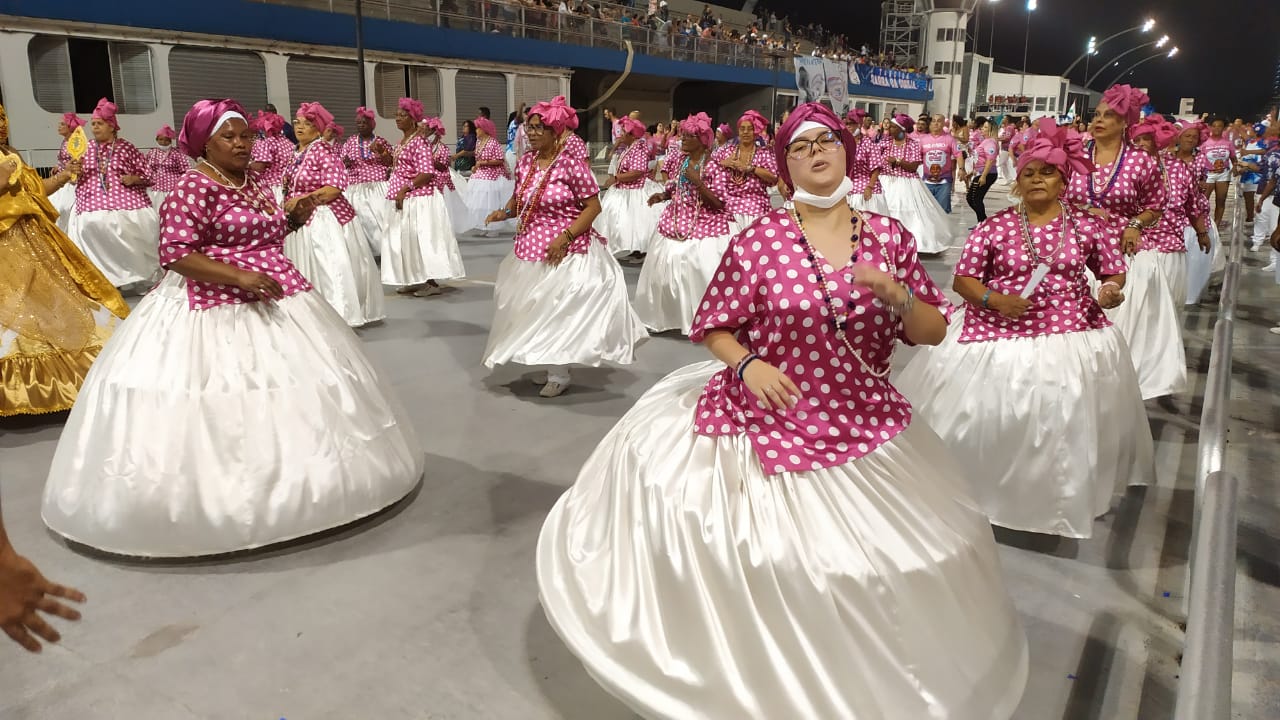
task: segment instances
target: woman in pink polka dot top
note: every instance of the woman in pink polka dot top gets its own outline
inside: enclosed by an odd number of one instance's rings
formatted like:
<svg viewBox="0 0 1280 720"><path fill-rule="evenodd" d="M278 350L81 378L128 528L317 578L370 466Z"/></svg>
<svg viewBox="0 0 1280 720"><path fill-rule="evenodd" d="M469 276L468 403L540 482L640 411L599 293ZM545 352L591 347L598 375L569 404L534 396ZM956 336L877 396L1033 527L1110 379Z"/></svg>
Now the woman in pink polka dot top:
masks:
<svg viewBox="0 0 1280 720"><path fill-rule="evenodd" d="M880 143L882 150L882 169L879 175L879 181L883 187L886 209L889 216L899 220L916 239L918 251L924 254L940 254L950 248L952 234L950 221L917 172L923 161L923 154L920 144L908 134L914 129L914 121L906 114L897 114L891 120L892 136Z"/></svg>
<svg viewBox="0 0 1280 720"><path fill-rule="evenodd" d="M728 170L710 157L710 147L713 142L711 120L705 113L698 113L679 123L682 141L680 152L668 152L662 173L668 178L664 192L650 197L650 205L666 201L637 284L635 308L645 325L655 332L676 330L686 334L690 330L698 304L733 236L730 222L732 217L725 208L724 199L727 195Z"/></svg>
<svg viewBox="0 0 1280 720"><path fill-rule="evenodd" d="M317 205L302 200L287 214L248 169L254 136L241 106L233 100L201 100L185 116L178 146L198 163L168 195L162 207L161 255L169 273L124 321L99 356L68 419L54 455L44 495L43 516L50 529L70 539L112 554L149 557L185 557L220 554L268 546L348 524L398 502L419 483L425 456L393 390L364 355L360 341L290 262L282 250L286 235L305 224Z"/></svg>
<svg viewBox="0 0 1280 720"><path fill-rule="evenodd" d="M1199 151L1202 141L1208 137L1208 128L1201 122L1178 121L1175 125L1180 133L1166 153L1168 161L1176 161L1187 169L1197 187L1196 197L1197 215L1205 219L1205 228L1208 233L1209 247L1207 256L1194 251L1201 246L1193 228L1184 231L1184 238L1188 252L1187 257L1187 293L1185 305L1198 304L1213 271L1225 267L1225 252L1220 251L1220 238L1216 223L1210 220L1210 201L1204 189L1210 166Z"/></svg>
<svg viewBox="0 0 1280 720"><path fill-rule="evenodd" d="M758 111L748 110L737 122L737 137L711 154L712 161L718 163L727 170L727 181L725 185L725 209L732 217L731 229L735 232L741 231L772 209L769 191L778 181L776 164L772 147L766 146L768 122Z"/></svg>
<svg viewBox="0 0 1280 720"><path fill-rule="evenodd" d="M847 113L844 122L845 127L853 139L855 147L854 156L849 175L852 182L849 199L856 210L888 215L888 211L879 178L883 168L883 148L865 128L870 119L866 110L855 108Z"/></svg>
<svg viewBox="0 0 1280 720"><path fill-rule="evenodd" d="M132 143L117 136L119 129L116 105L104 98L97 104L90 123L93 139L81 161L82 169L76 187L76 213L70 225L69 236L114 285L126 292L148 290L158 277L160 269L157 253L158 217L147 190L147 165L144 157Z"/></svg>
<svg viewBox="0 0 1280 720"><path fill-rule="evenodd" d="M853 157L852 140L834 113L819 104L804 104L778 130L775 153L781 177L794 192L794 205L771 212L734 239L700 305L692 335L717 358L678 370L655 385L607 434L545 521L536 551L540 596L551 625L598 682L644 717L821 720L852 718L1008 720L1027 680L1027 641L1004 585L988 521L971 500L959 465L888 380L892 348L899 342L935 344L945 336L948 303L917 258L913 238L896 219L856 213L848 206L846 170Z"/></svg>
<svg viewBox="0 0 1280 720"><path fill-rule="evenodd" d="M483 236L514 231L514 221L490 223L485 221L495 209L504 207L515 187L505 160L504 146L496 137L496 129L492 121L483 117L478 117L473 121L476 128L476 166L469 179L464 198L470 213L467 225L469 230L479 230Z"/></svg>
<svg viewBox="0 0 1280 720"><path fill-rule="evenodd" d="M1153 446L1134 369L1121 335L1101 310L1125 302L1126 266L1115 241L1116 227L1060 200L1070 176L1093 170L1079 139L1046 117L1018 160L1014 194L1022 203L992 215L972 232L955 269L954 289L965 301L962 324L938 347L919 352L898 377L898 384L919 415L958 456L958 466L968 471L978 502L996 526L1084 539L1092 535L1094 519L1110 510L1114 496L1128 485L1152 481ZM1091 272L1101 283L1095 300L1086 273Z"/></svg>
<svg viewBox="0 0 1280 720"><path fill-rule="evenodd" d="M302 102L293 125L299 145L294 157L287 166L283 180L286 213L300 203L314 205L314 210L303 226L287 236L284 251L298 270L351 327L359 327L385 319L384 300L379 271L362 227L356 219L356 211L343 192L349 185L348 173L335 147L322 139L324 132L333 126L333 116L319 103Z"/></svg>
<svg viewBox="0 0 1280 720"><path fill-rule="evenodd" d="M179 180L191 167L189 159L173 144L176 139L176 132L168 125L163 125L156 135L157 147L149 150L146 157L147 175L150 184L148 191L157 210L167 193L173 190Z"/></svg>
<svg viewBox="0 0 1280 720"><path fill-rule="evenodd" d="M1129 129L1135 151L1154 160L1162 186L1161 215L1155 224L1142 230L1141 244L1129 262L1126 303L1106 313L1126 340L1136 368L1143 399L1151 399L1179 393L1186 389L1187 375L1182 330L1187 280L1187 257L1184 230L1190 223L1190 217L1198 212L1200 194L1189 171L1183 164L1161 155L1160 151L1170 144L1180 132L1159 115L1152 115ZM1203 249L1208 250L1209 239L1206 231L1203 237Z"/></svg>
<svg viewBox="0 0 1280 720"><path fill-rule="evenodd" d="M253 126L261 136L255 141L252 152L252 161L249 168L258 174L257 180L264 187L270 188L278 203L283 203L283 189L282 185L284 174L293 157L295 148L292 142L284 136L283 129L286 123L285 118L273 112L265 110L259 112Z"/></svg>
<svg viewBox="0 0 1280 720"><path fill-rule="evenodd" d="M394 161L387 198L390 202L390 230L383 244L381 271L383 284L398 288L397 293L426 297L442 293L437 280L463 278L466 270L447 210L435 181L437 170L434 157L425 134L419 131L419 125L426 117L422 102L411 98L401 98L395 121L404 136L394 150Z"/></svg>
<svg viewBox="0 0 1280 720"><path fill-rule="evenodd" d="M626 256L629 262L639 263L647 253L654 238L653 230L661 219L662 206L647 204L653 194L663 191L663 187L649 178L650 146L645 140L645 126L638 120L624 116L618 121L622 134L618 137L617 166L614 173L605 180L600 216L594 225L607 239L611 254Z"/></svg>
<svg viewBox="0 0 1280 720"><path fill-rule="evenodd" d="M374 255L381 255L383 238L388 231L389 219L389 204L387 200L387 180L393 158L390 146L385 139L374 134L376 123L375 113L365 106L356 109L355 126L356 131L342 143L340 154L350 181L345 194L356 210L356 222L360 223Z"/></svg>
<svg viewBox="0 0 1280 720"><path fill-rule="evenodd" d="M424 136L428 143L432 158L435 177L436 191L441 194L455 235L465 232L469 211L464 200L455 183L455 179L450 167L453 151L445 142L446 129L439 117L426 117L426 129Z"/></svg>
<svg viewBox="0 0 1280 720"><path fill-rule="evenodd" d="M561 135L574 112L560 96L551 101L537 103L528 111L525 130L532 149L521 156L516 172L516 191L505 207L490 214L489 222L516 218L517 230L512 253L500 264L494 292L494 316L482 364L489 368L511 363L529 366L551 366L546 374L539 373L534 381L542 384L541 397L556 397L570 386L570 364L593 366L632 364L635 349L648 335L631 307L623 271L607 250L605 239L591 229L600 212L599 188L589 166L568 152Z"/></svg>
<svg viewBox="0 0 1280 720"><path fill-rule="evenodd" d="M66 233L69 229L71 219L74 213L76 197L76 188L74 182L68 182L49 196L49 200L58 214L56 225ZM84 121L74 113L65 113L62 117L57 128L57 132L62 139L57 157L57 165L55 175L71 167L72 159L66 148L67 140L75 129L84 125ZM74 175L79 175L80 166L77 162Z"/></svg>

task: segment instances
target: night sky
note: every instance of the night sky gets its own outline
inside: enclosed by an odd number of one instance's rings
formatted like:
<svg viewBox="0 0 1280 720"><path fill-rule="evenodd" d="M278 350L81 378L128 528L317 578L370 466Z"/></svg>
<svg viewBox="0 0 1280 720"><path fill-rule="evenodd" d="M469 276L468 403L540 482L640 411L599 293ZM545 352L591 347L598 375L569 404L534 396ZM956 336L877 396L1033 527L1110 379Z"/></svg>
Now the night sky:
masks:
<svg viewBox="0 0 1280 720"><path fill-rule="evenodd" d="M1145 43L1167 33L1180 52L1174 59L1159 58L1146 63L1122 81L1149 89L1158 112L1176 112L1179 97L1196 97L1196 112L1219 113L1250 118L1259 115L1273 92L1272 84L1280 52L1280 1L1265 0L1038 0L1038 9L1032 14L1028 68L1031 73L1060 74L1084 51L1089 35L1101 39L1153 16L1158 24ZM821 22L836 32L845 32L856 46L865 41L874 47L879 43L879 0L808 0L798 3L763 0L763 4L785 7L794 17ZM1022 65L1026 0L999 0L994 6L983 2L979 50L986 55L994 13L996 30L994 56L997 65L1016 69ZM1098 69L1095 59L1104 61L1136 45L1143 34L1135 32L1110 41L1091 61L1090 75ZM1130 54L1095 81L1095 89L1103 89L1113 75L1155 51L1151 49ZM1083 62L1071 75L1074 83L1084 82Z"/></svg>

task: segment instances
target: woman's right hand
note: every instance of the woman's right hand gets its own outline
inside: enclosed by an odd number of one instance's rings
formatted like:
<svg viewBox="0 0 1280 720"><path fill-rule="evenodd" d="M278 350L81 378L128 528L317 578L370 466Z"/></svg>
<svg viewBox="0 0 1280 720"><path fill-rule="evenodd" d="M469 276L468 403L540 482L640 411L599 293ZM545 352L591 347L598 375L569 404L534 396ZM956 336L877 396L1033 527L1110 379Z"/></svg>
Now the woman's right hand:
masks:
<svg viewBox="0 0 1280 720"><path fill-rule="evenodd" d="M407 193L403 190L397 193L395 201L395 207L397 211L403 210L403 204Z"/></svg>
<svg viewBox="0 0 1280 720"><path fill-rule="evenodd" d="M863 201L870 201L874 194L874 187L870 184L868 184L868 187L864 190L863 195Z"/></svg>
<svg viewBox="0 0 1280 720"><path fill-rule="evenodd" d="M988 307L995 310L1005 317L1011 319L1016 319L1022 316L1030 306L1030 301L1020 296L993 293L988 300Z"/></svg>
<svg viewBox="0 0 1280 720"><path fill-rule="evenodd" d="M79 176L83 168L81 160L70 160L67 164L65 168L73 177Z"/></svg>
<svg viewBox="0 0 1280 720"><path fill-rule="evenodd" d="M272 301L281 300L284 296L283 288L275 279L265 273L249 271L243 271L238 278L236 284L242 290L252 293L262 300Z"/></svg>
<svg viewBox="0 0 1280 720"><path fill-rule="evenodd" d="M758 359L748 364L743 373L743 380L747 387L766 409L783 410L796 407L802 397L799 389L786 374L762 359Z"/></svg>
<svg viewBox="0 0 1280 720"><path fill-rule="evenodd" d="M493 223L502 222L508 219L509 217L504 209L499 209L491 212L485 219L484 223L487 225Z"/></svg>
<svg viewBox="0 0 1280 720"><path fill-rule="evenodd" d="M647 204L648 206L652 206L664 201L667 199L664 193L655 193L648 199Z"/></svg>

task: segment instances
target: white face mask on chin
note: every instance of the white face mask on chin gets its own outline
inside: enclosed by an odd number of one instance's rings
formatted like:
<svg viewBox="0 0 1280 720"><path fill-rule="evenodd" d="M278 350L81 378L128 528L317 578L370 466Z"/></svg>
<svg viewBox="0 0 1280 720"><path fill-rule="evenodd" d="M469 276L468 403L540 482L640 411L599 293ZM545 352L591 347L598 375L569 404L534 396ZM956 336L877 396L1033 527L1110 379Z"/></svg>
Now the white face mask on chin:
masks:
<svg viewBox="0 0 1280 720"><path fill-rule="evenodd" d="M824 209L829 209L847 198L853 187L851 179L845 176L837 187L828 195L816 195L796 185L792 201Z"/></svg>

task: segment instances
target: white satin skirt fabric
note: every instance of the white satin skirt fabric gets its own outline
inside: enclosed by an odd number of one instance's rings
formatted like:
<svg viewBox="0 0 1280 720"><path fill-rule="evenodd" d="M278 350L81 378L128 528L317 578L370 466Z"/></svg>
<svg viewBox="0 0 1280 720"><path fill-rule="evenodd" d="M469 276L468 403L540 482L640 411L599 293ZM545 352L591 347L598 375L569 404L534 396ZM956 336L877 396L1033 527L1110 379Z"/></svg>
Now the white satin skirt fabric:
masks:
<svg viewBox="0 0 1280 720"><path fill-rule="evenodd" d="M385 319L385 300L380 278L380 272L358 219L341 226L330 207L321 207L314 210L310 223L285 237L284 251L302 275L308 279L314 288L342 317L349 326L357 327Z"/></svg>
<svg viewBox="0 0 1280 720"><path fill-rule="evenodd" d="M404 287L422 284L430 280L456 279L465 277L465 269L458 243L453 231L443 199L438 192L428 196L405 198L401 210L396 210L392 201L390 206L389 229L384 243L381 261L381 280L385 286Z"/></svg>
<svg viewBox="0 0 1280 720"><path fill-rule="evenodd" d="M388 182L371 182L351 185L343 192L356 211L356 220L360 225L363 235L375 257L382 255L382 247L389 229L390 221L389 213L394 211L394 205L386 199L388 188Z"/></svg>
<svg viewBox="0 0 1280 720"><path fill-rule="evenodd" d="M75 213L75 185L68 183L47 198L59 214L56 224L65 233L69 232L70 222Z"/></svg>
<svg viewBox="0 0 1280 720"><path fill-rule="evenodd" d="M488 233L515 232L517 222L513 219L486 225L484 221L493 211L505 208L514 191L513 180L502 178L495 180L476 179L473 177L468 181L467 188L463 197L468 213L465 224L467 230L475 230Z"/></svg>
<svg viewBox="0 0 1280 720"><path fill-rule="evenodd" d="M158 211L168 193L166 192L148 188L147 192L152 202L153 207Z"/></svg>
<svg viewBox="0 0 1280 720"><path fill-rule="evenodd" d="M424 453L392 387L372 367L358 339L317 293L303 292L274 303L231 304L200 311L189 310L184 278L171 272L123 322L91 368L55 451L44 495L43 518L52 530L74 541L112 553L152 557L189 557L252 549L338 527L374 513L404 498L418 483L424 467Z"/></svg>
<svg viewBox="0 0 1280 720"><path fill-rule="evenodd" d="M888 176L882 176L880 180L889 217L899 220L915 238L918 252L922 254L942 254L951 247L952 237L950 220L940 207L937 201L920 179Z"/></svg>
<svg viewBox="0 0 1280 720"><path fill-rule="evenodd" d="M135 210L106 210L75 214L71 221L70 237L81 250L103 273L114 286L123 288L139 284L151 284L159 278L159 220L157 212L152 206Z"/></svg>
<svg viewBox="0 0 1280 720"><path fill-rule="evenodd" d="M1182 328L1186 289L1186 259L1182 253L1162 253L1152 250L1142 250L1130 259L1124 290L1125 300L1118 308L1104 311L1123 337L1130 351L1144 401L1180 393L1186 389L1187 373Z"/></svg>
<svg viewBox="0 0 1280 720"><path fill-rule="evenodd" d="M468 178L458 171L454 169L450 169L450 176L456 189L460 193L465 192L469 182Z"/></svg>
<svg viewBox="0 0 1280 720"><path fill-rule="evenodd" d="M761 216L757 215L734 213L730 221L730 234L736 236L744 231L758 220Z"/></svg>
<svg viewBox="0 0 1280 720"><path fill-rule="evenodd" d="M500 265L494 291L494 315L483 361L487 368L509 363L531 366L604 365L627 365L634 362L636 348L649 337L631 306L622 269L603 243L592 242L586 254L571 254L557 266L523 260L510 253Z"/></svg>
<svg viewBox="0 0 1280 720"><path fill-rule="evenodd" d="M688 334L697 310L716 270L732 239L732 234L701 239L677 240L666 237L655 231L650 248L638 280L634 308L646 327L655 332L675 330Z"/></svg>
<svg viewBox="0 0 1280 720"><path fill-rule="evenodd" d="M974 496L994 524L1011 529L1077 538L1091 538L1094 519L1106 513L1127 485L1153 483L1153 442L1129 351L1114 327L1072 333L961 344L958 340L963 320L959 315L951 322L946 339L938 347L920 349L893 383L912 404L917 422L928 422L972 479Z"/></svg>
<svg viewBox="0 0 1280 720"><path fill-rule="evenodd" d="M1006 590L992 533L946 448L923 423L915 425L869 455L836 468L767 476L746 436L705 437L694 433L696 403L708 378L725 366L715 361L678 369L645 394L605 437L549 514L539 536L536 567L542 605L553 628L601 685L644 717L676 720L1005 720L1013 714L1029 670L1025 635Z"/></svg>
<svg viewBox="0 0 1280 720"><path fill-rule="evenodd" d="M460 191L445 189L442 194L452 229L457 237L468 231L471 214Z"/></svg>
<svg viewBox="0 0 1280 720"><path fill-rule="evenodd" d="M633 253L647 253L655 237L655 232L663 210L661 203L649 207L648 200L653 194L662 192L663 188L650 180L643 187L634 189L610 188L601 194L601 212L594 224L597 231L607 238L609 252L615 255L629 255Z"/></svg>
<svg viewBox="0 0 1280 720"><path fill-rule="evenodd" d="M1211 239L1209 252L1205 253L1200 249L1194 228L1187 227L1184 232L1184 243L1186 250L1186 294L1185 305L1191 305L1199 303L1204 291L1207 287L1210 278L1215 257L1221 251Z"/></svg>
<svg viewBox="0 0 1280 720"><path fill-rule="evenodd" d="M869 212L885 216L890 216L889 209L883 193L877 193L873 194L870 200L867 200L862 193L851 193L849 197L850 205L852 209L865 212Z"/></svg>

